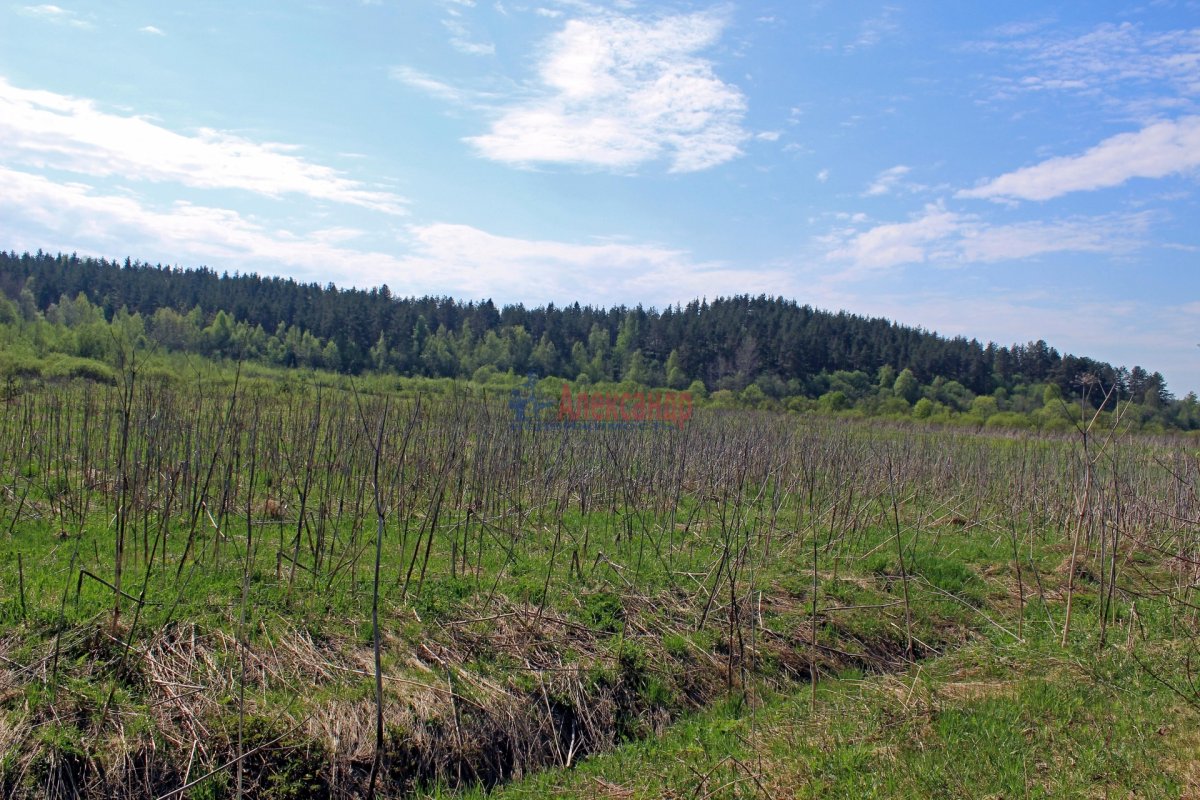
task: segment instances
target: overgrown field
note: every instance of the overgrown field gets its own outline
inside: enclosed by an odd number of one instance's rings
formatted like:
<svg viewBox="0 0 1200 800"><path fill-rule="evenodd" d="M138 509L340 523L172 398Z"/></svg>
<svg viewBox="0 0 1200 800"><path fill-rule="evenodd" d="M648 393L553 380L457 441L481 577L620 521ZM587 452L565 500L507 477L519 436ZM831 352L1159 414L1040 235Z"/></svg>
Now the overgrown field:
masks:
<svg viewBox="0 0 1200 800"><path fill-rule="evenodd" d="M0 794L6 797L344 797L497 792L502 796L1187 796L1200 791L1196 730L1200 560L1199 458L1194 444L1086 427L1056 439L703 409L683 426L518 426L508 399L455 390L407 396L229 376L185 382L125 372L115 387L81 381L24 387L6 394L0 422Z"/></svg>

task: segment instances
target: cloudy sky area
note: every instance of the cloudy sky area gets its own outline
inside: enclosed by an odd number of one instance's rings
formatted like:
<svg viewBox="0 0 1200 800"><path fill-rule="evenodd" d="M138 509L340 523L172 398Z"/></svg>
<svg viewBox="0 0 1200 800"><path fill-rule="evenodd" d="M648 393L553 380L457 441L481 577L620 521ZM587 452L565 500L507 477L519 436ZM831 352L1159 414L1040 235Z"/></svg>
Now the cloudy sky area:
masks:
<svg viewBox="0 0 1200 800"><path fill-rule="evenodd" d="M63 5L10 3L0 14L0 249L57 251L292 276L299 280L511 303L667 304L736 293L764 293L1005 344L1043 338L1062 350L1163 372L1176 395L1200 388L1200 2L1089 3L659 2L563 0L315 0L309 3L62 1Z"/></svg>

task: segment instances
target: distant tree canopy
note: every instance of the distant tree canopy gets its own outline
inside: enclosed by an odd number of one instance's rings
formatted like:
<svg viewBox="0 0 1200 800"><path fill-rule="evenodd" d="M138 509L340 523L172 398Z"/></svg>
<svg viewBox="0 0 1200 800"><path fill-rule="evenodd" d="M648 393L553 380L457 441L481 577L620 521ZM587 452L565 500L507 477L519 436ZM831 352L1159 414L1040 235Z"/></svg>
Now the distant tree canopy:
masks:
<svg viewBox="0 0 1200 800"><path fill-rule="evenodd" d="M1154 410L1176 404L1161 374L1136 366L1129 370L1083 357L1061 353L1043 341L1003 346L960 337L950 338L878 318L823 311L783 298L743 295L663 308L511 305L498 308L490 301L462 303L449 297L398 298L385 286L367 291L251 274L220 274L208 268L184 269L136 262L0 251L0 323L38 317L75 328L78 348L99 355L109 344L87 326L123 316L148 339L159 346L220 356L257 358L286 366L312 366L355 375L366 370L435 377L484 377L495 372L536 373L592 382L623 380L682 389L702 381L704 391L748 395L756 405L789 398L823 398L822 407L836 411L871 399L883 408L907 408L922 401L957 412L982 413L992 407L973 400L991 395L1005 410L1032 385L1052 385L1063 398L1087 397L1097 406L1112 386L1111 401L1126 400Z"/></svg>

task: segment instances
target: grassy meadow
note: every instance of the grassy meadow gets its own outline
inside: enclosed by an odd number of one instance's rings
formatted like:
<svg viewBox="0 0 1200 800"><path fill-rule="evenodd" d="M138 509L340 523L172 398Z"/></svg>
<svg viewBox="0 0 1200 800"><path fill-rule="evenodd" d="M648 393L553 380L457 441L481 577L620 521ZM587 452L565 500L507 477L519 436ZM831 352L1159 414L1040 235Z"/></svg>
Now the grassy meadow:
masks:
<svg viewBox="0 0 1200 800"><path fill-rule="evenodd" d="M70 379L7 385L0 417L0 794L6 797L596 797L1190 797L1200 792L1198 612L1200 608L1200 458L1194 440L1128 435L1114 418L1050 436L700 407L686 425L576 428L516 424L508 393L450 381L417 384L211 367L121 370L112 384Z"/></svg>

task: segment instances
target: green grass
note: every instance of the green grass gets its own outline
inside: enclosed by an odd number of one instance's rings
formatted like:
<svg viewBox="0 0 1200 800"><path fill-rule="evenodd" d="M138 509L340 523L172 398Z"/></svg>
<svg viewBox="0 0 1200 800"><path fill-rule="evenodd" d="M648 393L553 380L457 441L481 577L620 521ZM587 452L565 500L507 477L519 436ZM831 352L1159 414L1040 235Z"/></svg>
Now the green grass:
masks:
<svg viewBox="0 0 1200 800"><path fill-rule="evenodd" d="M1168 507L1180 518L1194 513L1167 463L1196 458L1172 442L1130 442L1119 464L1097 464L1096 515L1125 536L1105 643L1100 645L1099 541L1081 552L1068 645L1062 648L1071 513L1075 513L1079 455L1070 440L1002 438L775 416L700 414L688 428L653 432L538 432L512 429L504 406L441 386L425 395L401 462L412 394L390 398L380 479L386 514L380 573L380 620L389 751L384 790L471 795L474 774L505 796L868 797L1180 796L1195 788L1191 658L1196 644L1194 599L1173 555L1195 544L1191 528L1135 509ZM375 527L370 439L383 411L383 383L356 397L330 380L247 368L235 399L229 374L135 384L126 475L133 489L119 493L122 386L67 382L21 392L0 424L0 727L0 791L30 797L62 775L87 781L96 797L116 790L104 780L138 758L151 759L149 785L125 784L129 796L178 786L190 757L201 775L237 754L237 729L248 721L241 750L279 739L246 764L255 797L299 797L360 792L374 742L371 604ZM114 622L115 542L122 519L127 529L120 587L127 595ZM195 788L196 796L228 797L234 784L227 769ZM289 503L282 521L265 513L267 498ZM814 658L820 677L813 702L808 681Z"/></svg>
<svg viewBox="0 0 1200 800"><path fill-rule="evenodd" d="M1194 711L1155 685L1129 656L1113 653L1098 660L1083 648L1064 651L1045 642L1006 646L976 645L900 673L863 678L822 680L813 705L807 691L765 694L757 708L728 701L680 723L659 740L628 745L569 770L544 772L488 795L494 798L585 797L876 797L897 798L1179 796L1196 790Z"/></svg>

